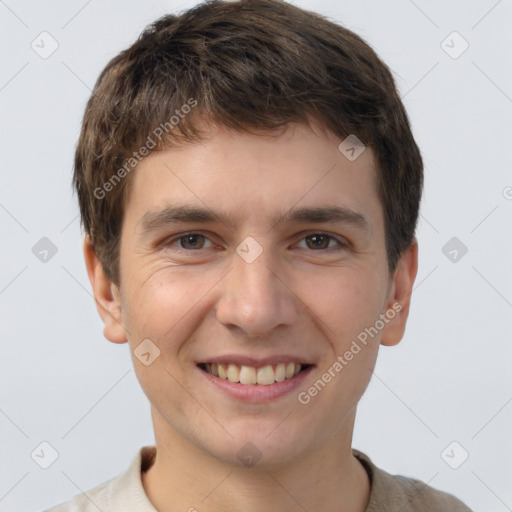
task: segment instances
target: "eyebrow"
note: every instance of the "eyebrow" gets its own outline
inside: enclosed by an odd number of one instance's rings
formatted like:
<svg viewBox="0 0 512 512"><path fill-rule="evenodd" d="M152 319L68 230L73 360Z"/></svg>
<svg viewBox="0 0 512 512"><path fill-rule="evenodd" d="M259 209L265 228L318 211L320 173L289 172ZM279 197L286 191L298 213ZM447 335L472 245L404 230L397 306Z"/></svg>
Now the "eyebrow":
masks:
<svg viewBox="0 0 512 512"><path fill-rule="evenodd" d="M181 223L221 223L233 229L234 225L232 218L221 212L216 212L205 207L191 206L186 205L176 206L169 205L159 210L146 212L142 218L140 223L143 234ZM314 223L347 224L367 233L371 232L369 222L362 214L343 206L326 206L324 207L309 207L293 208L277 215L272 218L272 229L279 223Z"/></svg>

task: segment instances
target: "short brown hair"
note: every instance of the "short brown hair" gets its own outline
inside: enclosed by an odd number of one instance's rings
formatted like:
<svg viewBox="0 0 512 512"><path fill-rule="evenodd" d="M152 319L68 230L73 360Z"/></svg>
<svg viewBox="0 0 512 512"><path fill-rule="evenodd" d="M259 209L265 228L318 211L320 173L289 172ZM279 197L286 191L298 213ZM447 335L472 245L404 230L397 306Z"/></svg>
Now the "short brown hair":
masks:
<svg viewBox="0 0 512 512"><path fill-rule="evenodd" d="M107 276L119 285L119 241L132 170L144 154L180 143L201 140L200 119L243 132L271 132L293 122L309 124L313 119L342 139L353 133L374 151L378 164L379 195L384 213L388 268L393 273L401 253L410 246L415 232L423 184L423 162L390 70L358 35L322 16L277 0L241 0L233 3L215 0L202 3L180 15L166 15L148 26L133 45L112 59L100 75L86 108L75 156L73 181L77 192L83 228L90 237ZM180 116L177 124L169 121Z"/></svg>

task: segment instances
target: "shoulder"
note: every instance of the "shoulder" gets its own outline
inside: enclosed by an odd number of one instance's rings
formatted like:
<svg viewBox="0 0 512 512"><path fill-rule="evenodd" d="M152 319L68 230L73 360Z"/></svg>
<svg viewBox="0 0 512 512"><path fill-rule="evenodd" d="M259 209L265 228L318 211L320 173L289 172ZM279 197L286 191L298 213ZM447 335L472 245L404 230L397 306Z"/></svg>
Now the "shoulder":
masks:
<svg viewBox="0 0 512 512"><path fill-rule="evenodd" d="M406 477L402 475L389 475L393 479L403 495L408 507L403 510L418 512L444 512L448 510L451 512L471 512L471 510L460 500L452 494L436 489L419 480Z"/></svg>
<svg viewBox="0 0 512 512"><path fill-rule="evenodd" d="M404 512L473 512L463 502L451 494L436 489L419 480L401 475L392 475L374 465L370 458L360 451L352 449L353 454L365 468L370 478L371 488L369 501L366 512L389 512L397 510Z"/></svg>
<svg viewBox="0 0 512 512"><path fill-rule="evenodd" d="M70 501L63 503L45 511L46 512L98 512L98 510L107 510L108 500L107 502L108 490L114 480L114 478L84 493L74 496Z"/></svg>
<svg viewBox="0 0 512 512"><path fill-rule="evenodd" d="M145 494L141 479L141 471L145 471L154 461L156 450L154 446L146 446L139 450L126 471L108 481L101 484L87 492L76 495L70 501L63 503L45 511L46 512L96 512L100 511L105 512L156 512Z"/></svg>

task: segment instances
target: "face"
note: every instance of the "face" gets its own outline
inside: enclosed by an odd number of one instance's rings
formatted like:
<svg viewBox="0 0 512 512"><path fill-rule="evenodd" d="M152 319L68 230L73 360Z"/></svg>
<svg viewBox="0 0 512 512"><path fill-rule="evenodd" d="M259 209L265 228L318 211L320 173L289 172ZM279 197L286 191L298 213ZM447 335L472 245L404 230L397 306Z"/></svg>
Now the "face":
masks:
<svg viewBox="0 0 512 512"><path fill-rule="evenodd" d="M230 464L239 464L245 450L255 450L269 467L300 458L329 446L342 436L351 436L354 410L370 379L380 344L396 344L402 336L408 309L408 296L415 274L415 258L401 260L395 276L388 273L383 214L377 191L376 161L369 147L353 162L338 150L341 140L326 131L291 124L285 133L274 138L232 132L222 128L211 129L209 138L201 143L163 151L145 158L136 170L125 212L120 245L120 288L112 287L111 315L104 315L106 337L116 342L129 341L138 380L151 403L157 440L172 438Z"/></svg>

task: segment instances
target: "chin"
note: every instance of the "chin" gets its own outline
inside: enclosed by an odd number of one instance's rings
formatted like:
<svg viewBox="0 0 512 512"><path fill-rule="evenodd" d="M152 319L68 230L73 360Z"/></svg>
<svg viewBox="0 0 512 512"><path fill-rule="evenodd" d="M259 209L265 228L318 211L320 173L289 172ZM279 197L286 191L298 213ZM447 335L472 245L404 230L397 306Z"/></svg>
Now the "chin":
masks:
<svg viewBox="0 0 512 512"><path fill-rule="evenodd" d="M254 418L250 423L239 422L234 429L230 427L229 431L233 437L225 436L208 446L203 443L202 448L227 465L243 468L259 470L273 470L289 465L294 459L298 459L308 446L308 441L302 436L291 433L289 427L280 429L279 422L282 418L278 421L265 422L256 426Z"/></svg>

